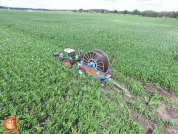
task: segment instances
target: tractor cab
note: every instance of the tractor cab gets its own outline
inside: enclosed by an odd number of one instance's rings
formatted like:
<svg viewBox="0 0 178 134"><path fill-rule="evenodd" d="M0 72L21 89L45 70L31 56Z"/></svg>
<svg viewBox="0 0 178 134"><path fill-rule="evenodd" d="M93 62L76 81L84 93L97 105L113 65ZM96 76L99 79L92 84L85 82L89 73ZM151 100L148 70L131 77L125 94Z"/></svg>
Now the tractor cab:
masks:
<svg viewBox="0 0 178 134"><path fill-rule="evenodd" d="M75 50L70 48L65 48L67 49L64 49L63 53L63 57L75 59L76 55Z"/></svg>
<svg viewBox="0 0 178 134"><path fill-rule="evenodd" d="M80 55L76 54L75 50L70 48L65 48L67 49L63 49L65 50L61 52L55 52L53 55L54 57L62 62L63 62L67 65L71 67L71 65L75 64L75 63L80 61L82 59L83 55L82 51L81 50L79 51Z"/></svg>

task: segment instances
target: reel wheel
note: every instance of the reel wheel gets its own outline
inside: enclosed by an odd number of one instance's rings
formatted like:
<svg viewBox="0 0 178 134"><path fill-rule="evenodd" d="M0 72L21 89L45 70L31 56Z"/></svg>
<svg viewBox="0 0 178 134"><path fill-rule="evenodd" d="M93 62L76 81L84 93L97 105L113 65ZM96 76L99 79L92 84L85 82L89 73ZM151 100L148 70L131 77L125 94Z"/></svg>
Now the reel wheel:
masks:
<svg viewBox="0 0 178 134"><path fill-rule="evenodd" d="M109 61L107 56L103 51L96 49L97 50L93 50L88 52L84 55L83 62L87 65L93 67L94 67L98 70L103 71L101 72L106 72L108 69L109 65Z"/></svg>

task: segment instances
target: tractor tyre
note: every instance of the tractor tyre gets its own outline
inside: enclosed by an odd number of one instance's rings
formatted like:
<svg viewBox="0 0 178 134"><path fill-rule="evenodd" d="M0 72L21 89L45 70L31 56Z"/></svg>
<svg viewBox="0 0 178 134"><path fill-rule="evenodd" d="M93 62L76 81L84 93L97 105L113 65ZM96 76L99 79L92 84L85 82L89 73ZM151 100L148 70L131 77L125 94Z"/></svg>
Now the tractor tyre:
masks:
<svg viewBox="0 0 178 134"><path fill-rule="evenodd" d="M78 68L78 69L79 74L83 75L81 74L86 74L86 71L84 69L80 68Z"/></svg>
<svg viewBox="0 0 178 134"><path fill-rule="evenodd" d="M72 65L70 61L71 60L64 60L63 63L70 68L72 67Z"/></svg>
<svg viewBox="0 0 178 134"><path fill-rule="evenodd" d="M102 81L101 85L102 87L106 87L106 81Z"/></svg>

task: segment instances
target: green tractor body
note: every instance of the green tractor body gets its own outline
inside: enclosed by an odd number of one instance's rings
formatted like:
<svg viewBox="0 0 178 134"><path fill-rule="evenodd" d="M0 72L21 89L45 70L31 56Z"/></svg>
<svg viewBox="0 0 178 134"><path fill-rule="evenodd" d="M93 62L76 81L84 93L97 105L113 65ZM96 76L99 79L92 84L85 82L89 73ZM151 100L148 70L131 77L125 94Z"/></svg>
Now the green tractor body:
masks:
<svg viewBox="0 0 178 134"><path fill-rule="evenodd" d="M77 56L74 50L74 52L67 53L69 52L64 51L59 55L62 57L72 59L70 60L78 58L78 54Z"/></svg>
<svg viewBox="0 0 178 134"><path fill-rule="evenodd" d="M79 62L81 60L81 56L77 55L74 49L69 48L65 48L63 52L55 52L53 55L55 58L59 60L65 64L70 67L77 62Z"/></svg>

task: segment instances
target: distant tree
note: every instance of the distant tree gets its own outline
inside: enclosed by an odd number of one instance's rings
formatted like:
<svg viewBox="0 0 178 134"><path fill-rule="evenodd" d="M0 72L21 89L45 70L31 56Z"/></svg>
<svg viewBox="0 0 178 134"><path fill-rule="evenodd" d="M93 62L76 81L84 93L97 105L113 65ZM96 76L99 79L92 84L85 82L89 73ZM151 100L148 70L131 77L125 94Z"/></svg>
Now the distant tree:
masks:
<svg viewBox="0 0 178 134"><path fill-rule="evenodd" d="M79 12L83 12L83 9L79 9Z"/></svg>
<svg viewBox="0 0 178 134"><path fill-rule="evenodd" d="M123 11L117 11L118 14L123 14Z"/></svg>
<svg viewBox="0 0 178 134"><path fill-rule="evenodd" d="M176 13L176 18L178 18L178 10Z"/></svg>
<svg viewBox="0 0 178 134"><path fill-rule="evenodd" d="M163 17L167 17L167 13L165 12L160 12L161 15L159 16Z"/></svg>
<svg viewBox="0 0 178 134"><path fill-rule="evenodd" d="M117 13L117 9L116 11L115 9L113 13Z"/></svg>
<svg viewBox="0 0 178 134"><path fill-rule="evenodd" d="M101 13L105 13L105 10L101 10Z"/></svg>
<svg viewBox="0 0 178 134"><path fill-rule="evenodd" d="M140 15L140 11L136 9L132 11L132 14L136 15Z"/></svg>
<svg viewBox="0 0 178 134"><path fill-rule="evenodd" d="M152 12L152 17L158 17L158 12Z"/></svg>
<svg viewBox="0 0 178 134"><path fill-rule="evenodd" d="M147 12L147 16L150 17L154 17L154 11L150 10L148 11Z"/></svg>
<svg viewBox="0 0 178 134"><path fill-rule="evenodd" d="M129 11L125 10L124 9L123 14L128 14L128 12Z"/></svg>
<svg viewBox="0 0 178 134"><path fill-rule="evenodd" d="M158 17L162 17L162 13L160 11L158 14Z"/></svg>
<svg viewBox="0 0 178 134"><path fill-rule="evenodd" d="M132 11L128 11L127 14L132 14Z"/></svg>
<svg viewBox="0 0 178 134"><path fill-rule="evenodd" d="M146 17L158 17L158 12L153 11L151 10L147 10L149 11L144 11L139 14L143 16Z"/></svg>
<svg viewBox="0 0 178 134"><path fill-rule="evenodd" d="M176 18L176 13L177 12L173 11L171 13L170 11L169 17L172 18Z"/></svg>
<svg viewBox="0 0 178 134"><path fill-rule="evenodd" d="M144 18L146 16L146 12L144 11L140 12L140 16L141 14Z"/></svg>
<svg viewBox="0 0 178 134"><path fill-rule="evenodd" d="M90 12L87 10L83 10L83 12Z"/></svg>

